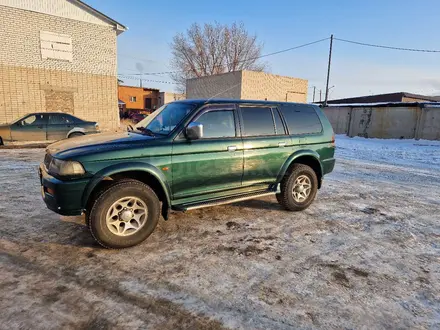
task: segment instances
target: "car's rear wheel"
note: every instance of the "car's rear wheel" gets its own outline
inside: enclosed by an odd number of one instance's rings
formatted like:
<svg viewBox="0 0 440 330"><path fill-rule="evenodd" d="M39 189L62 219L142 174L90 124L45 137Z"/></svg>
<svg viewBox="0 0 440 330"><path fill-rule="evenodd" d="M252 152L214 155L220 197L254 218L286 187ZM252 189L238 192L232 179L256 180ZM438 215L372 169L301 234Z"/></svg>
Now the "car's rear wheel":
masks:
<svg viewBox="0 0 440 330"><path fill-rule="evenodd" d="M69 133L68 138L72 138L86 135L84 133L76 132L70 134Z"/></svg>
<svg viewBox="0 0 440 330"><path fill-rule="evenodd" d="M154 230L158 222L160 214L160 203L158 197L150 187L139 181L135 180L124 180L113 185L103 192L94 203L88 215L88 226L93 236L99 244L107 248L127 248L138 244L145 240Z"/></svg>
<svg viewBox="0 0 440 330"><path fill-rule="evenodd" d="M303 164L294 164L289 172L281 182L281 193L276 195L278 202L286 209L292 211L300 211L308 208L315 198L318 187L318 182L317 175L311 167Z"/></svg>
<svg viewBox="0 0 440 330"><path fill-rule="evenodd" d="M4 143L2 137L0 137L0 146L4 145Z"/></svg>

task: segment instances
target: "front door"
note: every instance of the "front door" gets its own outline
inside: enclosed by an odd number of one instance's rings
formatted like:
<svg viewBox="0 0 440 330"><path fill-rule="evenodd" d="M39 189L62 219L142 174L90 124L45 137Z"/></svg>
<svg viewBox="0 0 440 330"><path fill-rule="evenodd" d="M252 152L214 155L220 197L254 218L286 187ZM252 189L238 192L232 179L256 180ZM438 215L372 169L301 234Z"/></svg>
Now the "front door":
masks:
<svg viewBox="0 0 440 330"><path fill-rule="evenodd" d="M238 116L234 104L209 105L202 109L191 121L203 124L203 138L189 141L182 134L174 141L172 161L172 192L175 199L232 189L241 187L243 170L243 144L239 133Z"/></svg>
<svg viewBox="0 0 440 330"><path fill-rule="evenodd" d="M242 122L242 129L244 153L244 164L243 185L252 185L262 183L267 184L274 183L282 166L292 152L291 138L287 135L285 126L276 107L272 106L240 105L240 111Z"/></svg>
<svg viewBox="0 0 440 330"><path fill-rule="evenodd" d="M74 121L72 116L61 113L49 113L49 119L47 129L47 140L55 140L66 139L68 132L74 128Z"/></svg>
<svg viewBox="0 0 440 330"><path fill-rule="evenodd" d="M34 114L30 115L11 125L11 136L13 141L42 141L46 140L47 115L41 114Z"/></svg>

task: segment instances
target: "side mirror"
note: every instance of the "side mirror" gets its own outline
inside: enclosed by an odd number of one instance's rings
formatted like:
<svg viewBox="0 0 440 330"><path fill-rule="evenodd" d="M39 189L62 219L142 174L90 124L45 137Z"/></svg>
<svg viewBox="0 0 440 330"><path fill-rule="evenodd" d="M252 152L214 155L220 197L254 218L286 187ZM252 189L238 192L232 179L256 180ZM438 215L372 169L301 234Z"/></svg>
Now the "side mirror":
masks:
<svg viewBox="0 0 440 330"><path fill-rule="evenodd" d="M203 137L203 126L201 123L195 122L191 122L187 127L185 133L186 133L186 137L190 140L194 140L199 139Z"/></svg>

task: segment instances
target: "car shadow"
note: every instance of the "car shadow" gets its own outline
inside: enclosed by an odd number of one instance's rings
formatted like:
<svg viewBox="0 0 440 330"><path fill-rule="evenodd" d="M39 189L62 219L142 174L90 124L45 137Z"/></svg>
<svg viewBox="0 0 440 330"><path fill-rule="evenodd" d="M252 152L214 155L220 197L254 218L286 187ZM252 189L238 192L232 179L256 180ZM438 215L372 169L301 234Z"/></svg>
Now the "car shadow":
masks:
<svg viewBox="0 0 440 330"><path fill-rule="evenodd" d="M264 200L256 199L254 200L250 200L233 203L232 202L231 206L249 208L265 210L276 210L281 211L282 207L278 204L276 200L272 200L268 201Z"/></svg>

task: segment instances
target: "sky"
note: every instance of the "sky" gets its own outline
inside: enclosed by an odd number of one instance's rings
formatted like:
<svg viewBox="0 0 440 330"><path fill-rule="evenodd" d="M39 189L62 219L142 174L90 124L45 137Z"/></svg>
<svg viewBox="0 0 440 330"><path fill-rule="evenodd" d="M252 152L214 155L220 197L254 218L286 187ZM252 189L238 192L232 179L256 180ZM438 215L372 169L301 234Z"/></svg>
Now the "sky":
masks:
<svg viewBox="0 0 440 330"><path fill-rule="evenodd" d="M202 0L181 1L175 0L148 1L142 0L84 0L88 4L130 28L118 37L118 74L153 73L174 70L170 65L171 52L169 45L174 35L185 31L194 22L202 24L217 21L221 23L243 22L249 32L256 35L263 44L263 55L329 37L332 33L337 38L375 44L399 47L440 50L438 33L440 26L438 15L440 11L440 0L410 0L333 0L298 1L294 0L224 0L220 1ZM334 40L331 70L329 99L393 92L406 92L430 95L440 95L440 53L418 53L366 47ZM314 85L316 89L315 100L319 99L319 90L325 91L329 45L329 40L317 44L264 58L270 73L307 79L309 83L308 101L312 101ZM164 91L176 91L169 75L144 75L144 87L159 88ZM126 84L139 85L138 81L123 79Z"/></svg>

